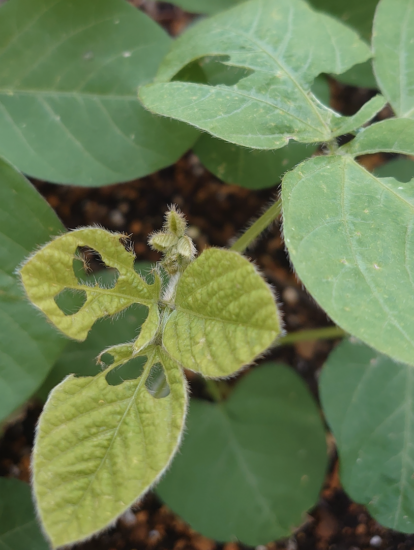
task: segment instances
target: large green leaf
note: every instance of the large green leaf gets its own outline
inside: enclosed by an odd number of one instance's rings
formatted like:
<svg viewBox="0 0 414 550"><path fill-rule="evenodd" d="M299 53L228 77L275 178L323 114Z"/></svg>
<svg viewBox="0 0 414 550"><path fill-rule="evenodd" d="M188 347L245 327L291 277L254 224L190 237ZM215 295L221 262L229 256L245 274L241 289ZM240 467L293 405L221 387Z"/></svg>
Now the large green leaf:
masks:
<svg viewBox="0 0 414 550"><path fill-rule="evenodd" d="M42 534L37 521L32 499L29 485L15 479L0 478L0 549L5 550L48 550L49 546Z"/></svg>
<svg viewBox="0 0 414 550"><path fill-rule="evenodd" d="M341 149L354 156L379 152L383 152L398 153L412 155L414 154L414 120L410 119L388 119L372 125L360 131L356 138Z"/></svg>
<svg viewBox="0 0 414 550"><path fill-rule="evenodd" d="M414 355L414 295L412 291L414 283L414 195L412 187L391 178L381 179L373 176L349 157L318 157L305 162L285 177L282 190L285 240L293 264L302 281L312 295L338 325L367 343L401 361L412 363Z"/></svg>
<svg viewBox="0 0 414 550"><path fill-rule="evenodd" d="M364 345L354 341L344 341L331 354L323 370L320 383L322 404L327 420L333 431L339 451L342 483L351 498L366 506L375 519L386 527L407 533L414 533L414 482L413 478L414 464L414 371L412 366L396 362Z"/></svg>
<svg viewBox="0 0 414 550"><path fill-rule="evenodd" d="M391 104L397 116L414 118L414 74L412 62L414 55L414 42L412 38L414 34L414 0L381 0L378 6L374 23L373 43L374 55L374 68L377 80L381 90Z"/></svg>
<svg viewBox="0 0 414 550"><path fill-rule="evenodd" d="M270 289L251 263L239 253L227 250L211 248L204 251L184 272L177 285L174 311L169 315L163 334L163 344L172 357L186 368L199 372L208 377L226 377L252 361L269 347L280 333L280 325L277 307Z"/></svg>
<svg viewBox="0 0 414 550"><path fill-rule="evenodd" d="M229 399L224 403L216 404L195 400L191 400L187 431L182 447L171 468L156 490L166 503L195 529L207 536L220 541L239 541L252 546L290 535L295 526L299 526L305 518L305 512L316 503L324 477L327 461L324 428L317 408L306 386L294 371L283 365L270 363L254 370L239 382Z"/></svg>
<svg viewBox="0 0 414 550"><path fill-rule="evenodd" d="M124 246L125 235L109 232L103 229L91 227L75 230L57 238L43 247L26 261L20 271L23 284L30 300L47 316L50 321L66 335L78 340L84 340L96 320L119 312L133 304L139 303L151 307L156 307L160 292L160 278L156 276L154 284L150 286L134 269L134 254ZM106 266L116 269L119 276L113 288L107 288L96 280L95 284L79 281L75 273L73 264L78 247L87 247L100 254ZM78 311L70 314L63 311L56 301L57 297L67 289L85 294L85 302Z"/></svg>
<svg viewBox="0 0 414 550"><path fill-rule="evenodd" d="M63 230L63 226L46 202L25 178L4 160L0 159L0 333L0 419L4 418L24 402L42 383L66 344L65 340L38 314L28 302L14 273L16 268L33 249Z"/></svg>
<svg viewBox="0 0 414 550"><path fill-rule="evenodd" d="M174 162L196 139L196 133L189 127L152 116L142 108L137 98L138 86L151 81L170 45L170 39L150 18L123 0L9 0L0 10L0 152L27 174L54 182L94 186L133 179L155 171Z"/></svg>
<svg viewBox="0 0 414 550"><path fill-rule="evenodd" d="M151 111L186 122L207 131L217 137L237 144L259 149L274 149L282 147L291 139L305 143L325 141L332 137L330 125L337 115L317 100L310 90L312 82L321 72L340 73L371 56L370 50L353 31L329 16L314 12L303 0L251 0L193 26L176 41L160 67L156 83L140 88L140 96L145 106ZM190 63L206 56L220 56L225 63L247 69L249 74L231 86L219 85L213 86L188 82L168 82Z"/></svg>
<svg viewBox="0 0 414 550"><path fill-rule="evenodd" d="M406 183L413 179L414 179L414 163L412 159L408 158L396 158L382 165L374 170L374 174L378 177L392 177L396 178L400 182Z"/></svg>
<svg viewBox="0 0 414 550"><path fill-rule="evenodd" d="M108 385L106 370L94 377L69 377L52 391L40 420L33 457L34 489L40 518L54 547L69 544L83 539L106 527L135 502L163 473L175 452L180 440L186 408L186 389L181 367L169 358L162 349L153 347L147 349L148 360L141 375L136 380L128 380L118 385ZM167 396L159 398L151 393L146 386L152 367L157 364L162 364L170 391ZM114 353L115 361L111 367L115 367L121 354Z"/></svg>

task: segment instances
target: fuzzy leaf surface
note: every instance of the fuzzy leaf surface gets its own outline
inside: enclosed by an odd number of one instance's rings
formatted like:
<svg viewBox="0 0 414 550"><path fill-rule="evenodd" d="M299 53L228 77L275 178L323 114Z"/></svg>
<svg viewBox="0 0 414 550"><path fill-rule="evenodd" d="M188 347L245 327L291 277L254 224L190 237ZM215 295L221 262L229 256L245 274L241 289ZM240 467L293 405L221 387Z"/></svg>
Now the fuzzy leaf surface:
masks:
<svg viewBox="0 0 414 550"><path fill-rule="evenodd" d="M16 268L32 250L64 229L60 221L47 203L27 180L9 164L0 158L0 333L0 420L6 417L27 400L40 386L67 343L33 308L27 300L15 275Z"/></svg>
<svg viewBox="0 0 414 550"><path fill-rule="evenodd" d="M70 376L52 391L40 420L33 457L34 487L40 518L54 547L69 544L83 539L103 529L127 509L157 480L169 463L179 444L186 410L186 389L181 367L173 361L159 348L154 347L147 352L148 361L141 376L114 386L108 384L106 370L94 377L77 378ZM152 364L162 363L170 390L169 396L160 399L154 398L145 386Z"/></svg>
<svg viewBox="0 0 414 550"><path fill-rule="evenodd" d="M59 183L95 186L129 180L151 173L174 162L196 139L197 135L191 128L149 115L136 98L138 86L151 81L171 42L165 32L146 15L123 0L73 0L11 0L0 7L0 153L29 175Z"/></svg>
<svg viewBox="0 0 414 550"><path fill-rule="evenodd" d="M319 102L311 92L311 84L320 73L340 73L372 56L368 46L359 39L356 33L328 15L314 12L303 0L251 0L193 26L176 41L160 67L155 84L147 85L140 89L141 100L150 111L186 122L221 139L245 146L260 149L276 149L284 146L291 139L306 143L325 141L331 138L330 123L337 115ZM220 85L212 86L187 82L168 82L188 64L204 56L221 56L225 63L246 69L251 73L231 86Z"/></svg>
<svg viewBox="0 0 414 550"><path fill-rule="evenodd" d="M285 241L293 264L304 285L337 324L370 345L398 360L412 364L414 355L414 327L412 320L414 309L414 295L412 291L414 283L414 193L411 186L390 178L376 178L350 158L351 157L318 157L305 162L285 177L282 191Z"/></svg>
<svg viewBox="0 0 414 550"><path fill-rule="evenodd" d="M374 59L374 68L379 87L393 108L398 117L414 118L414 73L412 61L414 54L414 42L412 38L414 34L414 0L381 0L378 6L374 23L373 43Z"/></svg>
<svg viewBox="0 0 414 550"><path fill-rule="evenodd" d="M221 249L212 248L204 251L184 272L177 286L175 305L175 310L170 314L163 333L163 344L170 355L184 367L202 374L207 377L226 377L252 361L269 347L280 333L280 325L276 303L270 289L251 263L239 253Z"/></svg>
<svg viewBox="0 0 414 550"><path fill-rule="evenodd" d="M341 343L331 354L322 372L320 386L323 409L335 437L340 457L341 481L349 496L358 503L364 504L375 519L385 527L406 533L414 533L414 481L412 475L414 468L414 371L412 366L396 362L361 343L348 341Z"/></svg>
<svg viewBox="0 0 414 550"><path fill-rule="evenodd" d="M292 369L280 364L269 363L256 369L241 379L227 401L218 405L193 399L190 404L188 424L182 447L171 468L157 488L157 492L168 505L195 529L204 535L223 542L238 540L247 545L254 546L291 535L291 530L302 523L305 512L315 504L324 479L327 461L324 427L314 401L302 380Z"/></svg>
<svg viewBox="0 0 414 550"><path fill-rule="evenodd" d="M0 480L0 547L4 550L43 550L49 550L49 546L42 533L38 524L32 500L30 485L16 479L10 479L2 477Z"/></svg>
<svg viewBox="0 0 414 550"><path fill-rule="evenodd" d="M160 290L160 281L157 277L153 285L148 285L134 269L134 254L126 250L122 242L125 236L97 228L87 228L73 231L53 240L28 259L21 269L20 274L29 299L43 312L54 325L66 335L78 340L85 340L88 332L97 319L117 313L135 303L151 306L157 302ZM92 286L80 283L74 273L73 264L78 247L88 247L99 253L106 266L117 269L119 276L114 288L106 288L96 283ZM55 297L66 289L85 292L86 301L79 311L70 315L65 314L56 303Z"/></svg>
<svg viewBox="0 0 414 550"><path fill-rule="evenodd" d="M383 121L372 125L360 131L354 140L353 140L342 149L351 155L356 156L372 153L380 152L399 153L403 154L414 155L414 119L387 119Z"/></svg>

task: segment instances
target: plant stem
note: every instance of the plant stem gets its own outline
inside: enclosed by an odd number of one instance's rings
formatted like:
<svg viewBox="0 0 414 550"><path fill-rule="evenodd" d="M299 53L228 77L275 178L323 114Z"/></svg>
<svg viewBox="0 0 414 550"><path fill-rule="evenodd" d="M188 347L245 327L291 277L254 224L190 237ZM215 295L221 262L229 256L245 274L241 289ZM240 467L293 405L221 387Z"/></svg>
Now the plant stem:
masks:
<svg viewBox="0 0 414 550"><path fill-rule="evenodd" d="M219 388L217 382L211 379L204 379L205 387L206 390L209 395L215 402L219 402L222 401L222 396Z"/></svg>
<svg viewBox="0 0 414 550"><path fill-rule="evenodd" d="M282 206L280 198L259 218L253 224L231 247L231 250L243 253L262 232L280 215Z"/></svg>
<svg viewBox="0 0 414 550"><path fill-rule="evenodd" d="M338 327L334 326L335 327L328 327L310 330L303 330L287 334L287 335L281 338L276 342L276 346L290 345L298 342L315 340L322 339L332 339L344 337L347 333L342 329Z"/></svg>

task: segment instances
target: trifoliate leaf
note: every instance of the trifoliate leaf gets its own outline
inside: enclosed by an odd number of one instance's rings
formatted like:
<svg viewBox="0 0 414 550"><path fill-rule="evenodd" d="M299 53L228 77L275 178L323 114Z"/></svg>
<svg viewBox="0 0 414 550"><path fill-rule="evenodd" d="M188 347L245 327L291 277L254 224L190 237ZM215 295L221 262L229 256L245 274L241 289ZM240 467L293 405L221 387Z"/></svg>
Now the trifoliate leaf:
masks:
<svg viewBox="0 0 414 550"><path fill-rule="evenodd" d="M70 376L52 391L40 420L33 457L33 485L40 518L44 528L54 547L70 544L83 539L105 528L134 503L160 476L167 467L179 444L186 410L186 388L181 367L158 347L147 348L147 361L140 377L115 386L109 385L106 379L108 370L94 377L77 378ZM153 365L162 364L169 389L168 397L156 398L148 389L146 384Z"/></svg>
<svg viewBox="0 0 414 550"><path fill-rule="evenodd" d="M170 355L184 367L201 373L208 377L224 377L230 375L253 360L268 348L280 333L280 325L277 307L270 289L251 263L238 253L226 250L212 248L205 251L185 270L178 283L176 291L175 308L169 316L163 334L163 345Z"/></svg>
<svg viewBox="0 0 414 550"><path fill-rule="evenodd" d="M151 111L186 122L217 137L243 146L260 149L275 149L285 146L290 139L306 143L326 141L332 138L330 127L337 115L319 102L311 91L312 82L321 73L342 73L356 63L361 63L371 56L368 46L359 39L356 33L335 19L314 11L302 0L251 0L193 26L176 41L160 67L156 83L140 88L140 96L145 106ZM224 63L247 70L248 74L232 85L210 85L187 82L170 82L182 69L195 60L208 56L220 56Z"/></svg>
<svg viewBox="0 0 414 550"><path fill-rule="evenodd" d="M414 278L414 188L391 178L378 179L349 157L316 157L305 162L285 177L282 190L285 240L292 262L301 280L312 295L340 327L381 351L399 360L412 364L414 356L414 325L412 321L414 306L413 282Z"/></svg>
<svg viewBox="0 0 414 550"><path fill-rule="evenodd" d="M385 527L410 534L414 532L414 482L413 478L414 460L414 370L412 366L396 362L361 343L346 340L339 345L329 357L323 369L320 381L321 398L324 412L335 437L340 457L341 481L345 490L353 500L366 506L375 519Z"/></svg>
<svg viewBox="0 0 414 550"><path fill-rule="evenodd" d="M355 156L372 153L381 152L399 153L403 154L414 155L414 120L410 119L387 119L370 126L360 131L355 139L341 149L343 151Z"/></svg>
<svg viewBox="0 0 414 550"><path fill-rule="evenodd" d="M160 290L160 278L156 276L154 285L147 284L134 270L134 256L132 252L127 251L122 243L126 235L111 233L105 230L96 228L88 228L73 231L57 238L42 248L26 261L20 272L25 289L29 298L49 319L63 333L77 340L84 340L89 330L97 319L120 312L132 304L138 303L150 306L158 301ZM78 247L89 247L100 254L104 263L118 271L119 277L113 288L105 288L96 283L93 287L79 282L73 270L73 262ZM83 292L86 296L86 301L79 311L70 315L64 313L56 303L55 298L66 289Z"/></svg>

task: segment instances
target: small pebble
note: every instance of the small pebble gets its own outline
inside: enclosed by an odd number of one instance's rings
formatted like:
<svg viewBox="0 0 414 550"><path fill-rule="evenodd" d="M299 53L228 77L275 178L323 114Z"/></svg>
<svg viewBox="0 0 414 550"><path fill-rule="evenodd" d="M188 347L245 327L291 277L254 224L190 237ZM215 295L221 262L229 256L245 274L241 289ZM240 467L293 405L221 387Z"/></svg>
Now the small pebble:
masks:
<svg viewBox="0 0 414 550"><path fill-rule="evenodd" d="M118 227L122 227L125 223L125 219L122 213L118 210L114 210L110 213L109 217L112 224Z"/></svg>
<svg viewBox="0 0 414 550"><path fill-rule="evenodd" d="M263 545L260 545L256 546L255 550L267 550L267 547Z"/></svg>
<svg viewBox="0 0 414 550"><path fill-rule="evenodd" d="M370 539L370 546L377 548L379 548L380 547L382 543L382 539L380 536L376 535Z"/></svg>
<svg viewBox="0 0 414 550"><path fill-rule="evenodd" d="M136 517L134 513L129 509L122 515L121 519L124 524L128 526L133 525L136 523Z"/></svg>
<svg viewBox="0 0 414 550"><path fill-rule="evenodd" d="M299 295L297 291L292 287L286 287L283 292L282 297L283 297L283 301L287 303L289 305L295 305L299 300Z"/></svg>

